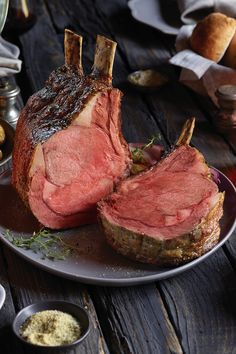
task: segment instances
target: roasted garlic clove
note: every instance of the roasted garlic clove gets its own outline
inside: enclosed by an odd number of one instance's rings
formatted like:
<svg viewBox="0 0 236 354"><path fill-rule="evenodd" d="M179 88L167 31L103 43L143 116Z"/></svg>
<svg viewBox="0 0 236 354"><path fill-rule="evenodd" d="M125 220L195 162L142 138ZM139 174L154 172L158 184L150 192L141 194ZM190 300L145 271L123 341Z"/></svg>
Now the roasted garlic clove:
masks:
<svg viewBox="0 0 236 354"><path fill-rule="evenodd" d="M6 136L4 129L1 124L0 126L0 145L1 145L5 142Z"/></svg>

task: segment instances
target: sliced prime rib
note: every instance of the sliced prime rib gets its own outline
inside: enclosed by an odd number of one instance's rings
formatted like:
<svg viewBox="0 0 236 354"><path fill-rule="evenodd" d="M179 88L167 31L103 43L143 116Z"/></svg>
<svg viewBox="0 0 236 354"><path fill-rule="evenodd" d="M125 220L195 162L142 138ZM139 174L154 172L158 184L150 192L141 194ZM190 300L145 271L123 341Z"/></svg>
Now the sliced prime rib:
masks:
<svg viewBox="0 0 236 354"><path fill-rule="evenodd" d="M52 72L44 88L30 97L19 118L16 130L13 158L13 170L12 181L23 200L30 208L34 215L43 225L55 229L68 228L96 221L96 203L111 192L118 181L127 175L131 161L128 147L121 133L120 108L121 92L112 87L112 70L116 43L102 36L97 36L94 64L92 73L87 76L83 74L81 62L82 44L82 38L71 31L65 30L65 65Z"/></svg>
<svg viewBox="0 0 236 354"><path fill-rule="evenodd" d="M166 157L149 170L138 175L128 178L120 183L115 192L99 203L99 216L108 241L114 249L125 256L142 262L153 263L161 265L176 265L198 257L212 248L218 241L220 233L219 221L223 212L224 193L220 193L216 184L213 180L209 169L202 154L196 149L189 145L194 125L194 120L188 120L174 150Z"/></svg>

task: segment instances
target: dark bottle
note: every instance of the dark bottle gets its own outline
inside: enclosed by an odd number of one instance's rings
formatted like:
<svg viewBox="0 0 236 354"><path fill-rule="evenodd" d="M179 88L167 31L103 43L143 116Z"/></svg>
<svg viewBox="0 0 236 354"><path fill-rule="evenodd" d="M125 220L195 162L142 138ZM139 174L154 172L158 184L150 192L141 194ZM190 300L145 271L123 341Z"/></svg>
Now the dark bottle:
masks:
<svg viewBox="0 0 236 354"><path fill-rule="evenodd" d="M9 7L7 19L5 27L5 31L9 33L10 32L17 32L17 34L20 34L25 32L28 30L35 24L36 20L36 16L34 12L30 1L29 3L28 0L11 0L9 4Z"/></svg>
<svg viewBox="0 0 236 354"><path fill-rule="evenodd" d="M217 89L216 94L218 101L219 106L219 110L215 120L215 124L218 130L224 133L225 132L232 131L236 131L236 85L222 85Z"/></svg>

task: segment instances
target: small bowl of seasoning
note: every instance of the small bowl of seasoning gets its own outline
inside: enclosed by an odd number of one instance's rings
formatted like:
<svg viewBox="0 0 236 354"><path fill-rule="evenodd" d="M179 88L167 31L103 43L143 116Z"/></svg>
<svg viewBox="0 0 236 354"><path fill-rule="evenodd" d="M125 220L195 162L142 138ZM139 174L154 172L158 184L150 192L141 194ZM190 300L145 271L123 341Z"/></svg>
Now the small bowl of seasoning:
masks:
<svg viewBox="0 0 236 354"><path fill-rule="evenodd" d="M4 171L5 169L9 168L10 161L12 156L12 152L14 143L14 139L15 131L14 129L9 123L2 119L0 119L0 173Z"/></svg>
<svg viewBox="0 0 236 354"><path fill-rule="evenodd" d="M68 353L71 351L85 339L89 332L89 317L86 311L78 305L63 301L45 301L30 305L22 309L17 315L13 323L13 331L20 341L31 350L35 353L45 353L50 351L50 353Z"/></svg>
<svg viewBox="0 0 236 354"><path fill-rule="evenodd" d="M167 76L155 70L151 69L146 69L148 70L139 70L132 73L128 75L128 80L131 85L138 89L142 91L153 91L167 83L169 80Z"/></svg>

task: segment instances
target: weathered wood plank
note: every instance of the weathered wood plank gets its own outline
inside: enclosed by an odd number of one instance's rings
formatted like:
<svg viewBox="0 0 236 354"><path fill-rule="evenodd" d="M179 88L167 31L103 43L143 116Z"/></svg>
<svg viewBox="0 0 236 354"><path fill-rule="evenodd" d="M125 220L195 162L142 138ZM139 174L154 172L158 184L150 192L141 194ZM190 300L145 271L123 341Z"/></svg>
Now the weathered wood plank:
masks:
<svg viewBox="0 0 236 354"><path fill-rule="evenodd" d="M183 353L169 320L161 298L154 285L148 285L143 287L117 288L93 288L93 300L101 319L100 320L104 333L111 333L111 337L107 339L113 353L128 354L146 354L153 353L157 354L172 353L178 354ZM103 321L107 317L109 321Z"/></svg>
<svg viewBox="0 0 236 354"><path fill-rule="evenodd" d="M16 314L13 300L11 292L11 288L8 277L6 272L7 264L4 258L3 253L1 248L0 250L0 270L1 268L0 277L0 283L4 288L6 292L6 298L3 307L0 311L0 341L1 353L8 354L17 353L21 354L25 352L24 351L21 344L17 343L11 328L11 326Z"/></svg>
<svg viewBox="0 0 236 354"><path fill-rule="evenodd" d="M106 343L103 337L99 323L93 304L86 288L86 287L80 284L51 275L38 269L25 261L6 248L4 248L4 251L7 263L7 272L14 301L14 305L17 312L23 307L36 302L46 300L63 300L72 302L85 308L89 312L91 324L90 334L74 353L80 353L89 354L91 353L98 354L102 353L107 354L109 353Z"/></svg>
<svg viewBox="0 0 236 354"><path fill-rule="evenodd" d="M179 276L160 283L160 287L164 299L169 309L170 315L177 331L180 331L182 340L180 341L185 353L197 354L210 353L220 354L223 353L228 354L235 353L235 344L236 340L235 329L236 324L235 309L235 300L236 292L235 273L228 260L223 253L219 251L211 257L211 262L206 261L194 269Z"/></svg>
<svg viewBox="0 0 236 354"><path fill-rule="evenodd" d="M230 238L227 242L224 248L227 255L234 269L236 270L236 231L234 231L234 232Z"/></svg>

